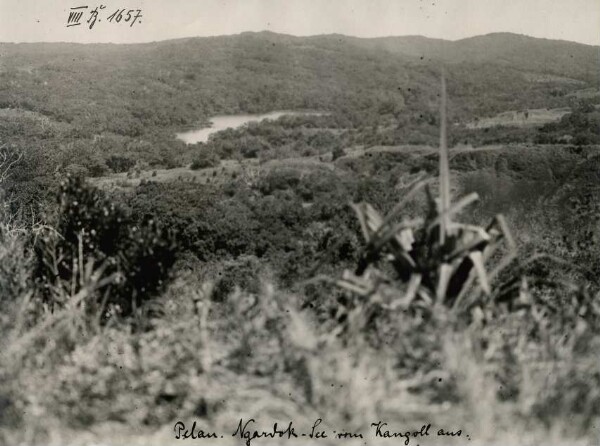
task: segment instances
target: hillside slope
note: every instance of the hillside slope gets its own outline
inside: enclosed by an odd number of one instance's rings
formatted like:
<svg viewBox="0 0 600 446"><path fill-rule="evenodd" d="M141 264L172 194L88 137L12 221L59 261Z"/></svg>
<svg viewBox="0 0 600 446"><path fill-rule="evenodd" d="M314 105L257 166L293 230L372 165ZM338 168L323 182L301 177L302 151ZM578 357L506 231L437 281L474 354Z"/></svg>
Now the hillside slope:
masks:
<svg viewBox="0 0 600 446"><path fill-rule="evenodd" d="M463 39L456 41L448 41L437 39L430 39L418 36L377 38L373 39L361 39L357 44L367 47L384 49L394 54L424 58L430 60L439 60L448 63L483 63L515 68L520 71L570 78L598 85L600 69L600 47L565 41L535 38L527 36L508 33L493 33L491 34Z"/></svg>
<svg viewBox="0 0 600 446"><path fill-rule="evenodd" d="M145 124L164 126L189 124L214 113L252 112L284 108L308 108L338 111L357 111L390 107L417 113L435 109L440 64L447 63L452 112L458 116L487 115L510 109L561 106L565 103L548 94L552 91L562 95L581 88L597 85L599 78L598 47L505 34L491 35L451 42L417 37L366 39L333 35L309 37L296 37L264 32L228 36L184 39L134 45L53 43L49 44L0 44L0 108L21 108L42 113L63 121L82 121L85 125L108 127L106 121L136 119Z"/></svg>

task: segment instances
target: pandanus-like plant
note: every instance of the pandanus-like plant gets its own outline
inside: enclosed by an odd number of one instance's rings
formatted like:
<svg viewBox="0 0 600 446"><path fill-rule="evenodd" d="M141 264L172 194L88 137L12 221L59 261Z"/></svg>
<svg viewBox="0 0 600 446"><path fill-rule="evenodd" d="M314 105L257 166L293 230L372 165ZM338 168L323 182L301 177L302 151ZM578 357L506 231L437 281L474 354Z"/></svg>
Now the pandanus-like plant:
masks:
<svg viewBox="0 0 600 446"><path fill-rule="evenodd" d="M507 288L494 285L499 275L516 257L516 245L502 215L497 215L487 227L460 223L454 219L463 209L477 200L479 195L472 193L453 202L451 198L446 123L446 82L442 74L441 101L441 123L439 157L439 199L434 200L430 188L432 181L420 178L408 186L408 191L387 215L382 215L369 203L352 204L358 218L366 243L355 271L345 271L343 278L336 281L339 286L365 297L381 296L389 277L382 271L392 271L396 277L392 278L395 283L402 282L401 292L391 299L378 299L389 308L407 308L414 305L429 307L439 304L459 310L470 308L483 297L506 292ZM423 188L427 192L428 210L424 218L408 219L400 216L407 203ZM513 284L522 282L518 278Z"/></svg>

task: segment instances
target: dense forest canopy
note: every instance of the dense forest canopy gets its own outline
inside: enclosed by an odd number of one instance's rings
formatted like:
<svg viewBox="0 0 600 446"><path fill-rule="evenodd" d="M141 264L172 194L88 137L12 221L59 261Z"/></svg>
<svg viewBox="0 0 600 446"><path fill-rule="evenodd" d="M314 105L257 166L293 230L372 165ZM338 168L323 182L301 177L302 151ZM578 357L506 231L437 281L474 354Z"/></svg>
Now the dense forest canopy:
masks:
<svg viewBox="0 0 600 446"><path fill-rule="evenodd" d="M369 111L390 100L397 109L419 112L434 108L440 64L447 64L452 111L459 118L527 107L552 106L546 94L551 88L567 92L596 83L598 78L597 47L507 34L491 35L451 42L420 38L361 39L343 36L294 37L264 32L221 37L186 39L135 45L49 43L45 44L0 44L1 72L0 108L19 108L41 113L57 120L74 123L80 131L93 133L102 130L134 136L142 130L134 125L174 126L190 124L217 113L254 112L285 108ZM512 95L516 88L523 94Z"/></svg>

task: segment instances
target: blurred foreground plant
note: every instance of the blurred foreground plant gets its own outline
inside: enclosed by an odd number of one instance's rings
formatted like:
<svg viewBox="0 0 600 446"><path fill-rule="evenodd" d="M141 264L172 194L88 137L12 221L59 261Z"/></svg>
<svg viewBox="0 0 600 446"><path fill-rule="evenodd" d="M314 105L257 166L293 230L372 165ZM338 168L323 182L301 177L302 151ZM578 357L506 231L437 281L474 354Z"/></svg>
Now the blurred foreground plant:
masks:
<svg viewBox="0 0 600 446"><path fill-rule="evenodd" d="M50 307L63 305L68 297L76 295L84 288L85 278L92 275L92 268L104 278L111 278L110 283L103 283L103 294L97 296L103 307L108 304L118 313L129 314L143 301L160 292L169 278L170 270L176 260L177 246L173 233L159 226L154 219L148 218L138 223L120 207L116 205L99 190L84 183L83 179L69 177L61 185L59 196L59 206L54 229L45 227L37 234L35 242L36 278Z"/></svg>

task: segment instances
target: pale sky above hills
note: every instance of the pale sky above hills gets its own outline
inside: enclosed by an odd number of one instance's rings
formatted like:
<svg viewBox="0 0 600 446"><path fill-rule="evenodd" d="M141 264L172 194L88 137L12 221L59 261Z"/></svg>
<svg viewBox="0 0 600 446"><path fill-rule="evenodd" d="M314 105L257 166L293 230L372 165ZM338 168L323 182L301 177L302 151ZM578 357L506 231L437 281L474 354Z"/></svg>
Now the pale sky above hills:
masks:
<svg viewBox="0 0 600 446"><path fill-rule="evenodd" d="M494 32L511 32L546 38L568 40L600 46L600 0L316 0L34 0L0 0L0 42L15 42L65 41L74 42L142 42L194 36L206 36L265 30L301 36L334 33L366 37L397 35L421 35L452 40ZM109 23L106 17L119 8L142 9L141 23L134 25ZM66 27L70 7L88 6L81 26ZM100 5L105 5L94 28L90 30L85 23L91 10Z"/></svg>

